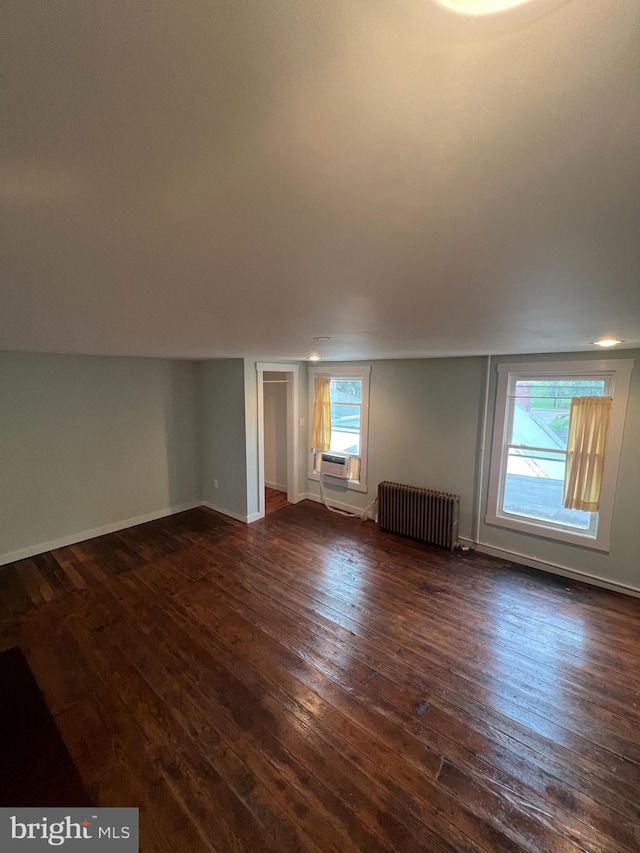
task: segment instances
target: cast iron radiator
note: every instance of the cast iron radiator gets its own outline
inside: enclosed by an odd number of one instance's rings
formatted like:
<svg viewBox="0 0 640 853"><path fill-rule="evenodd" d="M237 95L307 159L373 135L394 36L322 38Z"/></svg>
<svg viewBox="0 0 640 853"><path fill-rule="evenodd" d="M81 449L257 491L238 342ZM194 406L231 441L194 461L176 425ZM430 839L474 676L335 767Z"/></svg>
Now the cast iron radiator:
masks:
<svg viewBox="0 0 640 853"><path fill-rule="evenodd" d="M427 489L384 481L378 485L378 522L381 530L404 535L427 543L441 546L453 550L457 542L459 519L459 496Z"/></svg>

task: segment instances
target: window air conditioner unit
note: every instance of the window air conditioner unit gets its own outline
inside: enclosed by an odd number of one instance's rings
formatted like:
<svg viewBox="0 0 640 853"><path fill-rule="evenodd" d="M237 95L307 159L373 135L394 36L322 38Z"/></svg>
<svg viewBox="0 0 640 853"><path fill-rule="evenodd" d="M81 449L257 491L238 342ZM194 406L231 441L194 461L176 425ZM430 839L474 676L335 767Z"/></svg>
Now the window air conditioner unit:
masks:
<svg viewBox="0 0 640 853"><path fill-rule="evenodd" d="M320 462L319 473L324 474L343 479L349 479L352 455L343 455L332 452L321 452L320 457Z"/></svg>

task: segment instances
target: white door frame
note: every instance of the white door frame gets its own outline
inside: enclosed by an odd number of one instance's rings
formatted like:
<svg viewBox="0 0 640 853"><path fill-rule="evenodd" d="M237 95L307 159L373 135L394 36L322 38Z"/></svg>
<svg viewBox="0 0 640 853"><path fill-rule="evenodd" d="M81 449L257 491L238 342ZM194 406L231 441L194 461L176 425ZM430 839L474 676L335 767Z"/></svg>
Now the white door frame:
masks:
<svg viewBox="0 0 640 853"><path fill-rule="evenodd" d="M264 372L273 372L285 374L288 378L287 391L287 500L291 503L297 503L299 499L298 488L298 475L299 471L298 454L298 429L299 405L298 376L299 366L295 364L271 363L257 363L257 398L258 440L258 518L264 517L265 513L264 432Z"/></svg>

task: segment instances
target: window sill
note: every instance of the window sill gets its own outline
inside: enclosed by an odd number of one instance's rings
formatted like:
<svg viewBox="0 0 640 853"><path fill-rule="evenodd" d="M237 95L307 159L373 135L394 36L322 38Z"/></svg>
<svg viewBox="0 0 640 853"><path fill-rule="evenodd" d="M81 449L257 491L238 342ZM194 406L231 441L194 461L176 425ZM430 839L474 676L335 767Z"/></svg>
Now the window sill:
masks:
<svg viewBox="0 0 640 853"><path fill-rule="evenodd" d="M347 489L364 493L368 493L368 488L366 484L353 480L347 480L340 478L332 477L331 475L325 474L325 478L329 478L330 484L345 484ZM308 474L308 479L319 482L320 478L319 474L312 472Z"/></svg>
<svg viewBox="0 0 640 853"><path fill-rule="evenodd" d="M610 542L602 537L594 536L586 531L582 533L550 527L542 523L537 523L533 520L527 520L516 517L487 514L484 519L486 524L505 528L516 532L523 533L581 547L603 552L609 552Z"/></svg>

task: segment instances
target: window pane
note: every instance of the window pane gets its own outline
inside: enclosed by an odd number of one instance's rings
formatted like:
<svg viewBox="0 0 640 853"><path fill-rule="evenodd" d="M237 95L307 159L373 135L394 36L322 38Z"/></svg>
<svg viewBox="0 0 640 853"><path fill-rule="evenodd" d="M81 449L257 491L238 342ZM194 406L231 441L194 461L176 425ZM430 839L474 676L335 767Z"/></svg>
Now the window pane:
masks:
<svg viewBox="0 0 640 853"><path fill-rule="evenodd" d="M361 403L362 399L362 379L332 379L330 389L331 404L344 402L349 403Z"/></svg>
<svg viewBox="0 0 640 853"><path fill-rule="evenodd" d="M360 446L361 412L360 405L331 405L331 423L332 427L330 449L358 455Z"/></svg>
<svg viewBox="0 0 640 853"><path fill-rule="evenodd" d="M510 448L508 456L502 509L506 513L512 513L584 530L589 530L592 519L591 513L565 509L562 505L562 499L565 463L565 454L551 451L540 452L520 450L516 448Z"/></svg>
<svg viewBox="0 0 640 853"><path fill-rule="evenodd" d="M360 406L346 405L331 405L331 422L332 430L349 430L353 432L360 432Z"/></svg>
<svg viewBox="0 0 640 853"><path fill-rule="evenodd" d="M360 433L337 431L332 430L330 445L330 450L356 455L360 455Z"/></svg>
<svg viewBox="0 0 640 853"><path fill-rule="evenodd" d="M360 455L360 449L362 379L332 379L330 388L331 410L331 425L332 429L330 449L355 455Z"/></svg>
<svg viewBox="0 0 640 853"><path fill-rule="evenodd" d="M605 381L596 379L562 380L539 379L541 380L517 380L514 393L511 444L566 449L569 423L570 402L572 397L593 396L603 396Z"/></svg>
<svg viewBox="0 0 640 853"><path fill-rule="evenodd" d="M309 421L313 422L315 406L315 381L318 376L329 377L329 395L331 415L331 436L328 451L350 455L348 487L363 491L367 489L367 440L368 410L362 405L368 396L370 370L369 366L362 366L363 369L345 366L343 374L339 366L334 367L337 375L331 375L332 368L328 367L309 367ZM310 455L309 476L313 478L318 472L318 464L319 452Z"/></svg>

